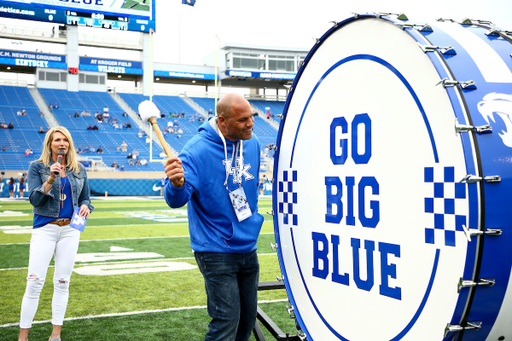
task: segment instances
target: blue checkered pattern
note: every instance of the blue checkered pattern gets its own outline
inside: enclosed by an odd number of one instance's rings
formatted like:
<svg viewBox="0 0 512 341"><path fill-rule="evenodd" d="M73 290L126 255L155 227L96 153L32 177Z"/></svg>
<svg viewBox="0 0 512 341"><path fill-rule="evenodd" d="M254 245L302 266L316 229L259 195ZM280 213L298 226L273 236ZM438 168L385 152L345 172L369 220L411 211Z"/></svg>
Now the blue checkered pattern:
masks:
<svg viewBox="0 0 512 341"><path fill-rule="evenodd" d="M297 194L294 190L294 185L297 181L297 170L291 170L289 171L283 171L282 177L282 181L279 181L278 186L279 195L278 206L278 213L283 215L283 224L291 224L297 227L298 223L298 214L294 211L294 207L297 203Z"/></svg>
<svg viewBox="0 0 512 341"><path fill-rule="evenodd" d="M457 231L463 231L462 225L466 225L467 215L466 184L464 183L455 182L455 172L454 167L444 167L444 172L442 181L436 181L433 167L425 167L424 172L424 182L430 186L431 197L426 197L424 204L425 213L432 216L431 225L425 228L425 242L428 244L434 244L444 237L444 246L456 247L456 240L455 236ZM437 174L439 179L442 176Z"/></svg>

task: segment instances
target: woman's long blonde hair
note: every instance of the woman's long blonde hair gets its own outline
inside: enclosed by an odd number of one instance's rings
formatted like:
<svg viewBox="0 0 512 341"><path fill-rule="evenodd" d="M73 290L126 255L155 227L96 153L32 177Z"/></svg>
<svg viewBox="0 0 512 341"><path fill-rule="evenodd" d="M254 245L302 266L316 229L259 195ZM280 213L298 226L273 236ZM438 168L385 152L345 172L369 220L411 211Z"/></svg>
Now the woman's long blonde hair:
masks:
<svg viewBox="0 0 512 341"><path fill-rule="evenodd" d="M37 161L43 163L46 167L50 167L51 151L51 144L53 140L53 136L55 132L59 132L63 134L67 139L69 143L69 148L66 157L66 167L76 173L80 173L80 168L73 142L70 132L64 127L60 126L50 129L46 134L44 142L43 149L42 153L40 157Z"/></svg>

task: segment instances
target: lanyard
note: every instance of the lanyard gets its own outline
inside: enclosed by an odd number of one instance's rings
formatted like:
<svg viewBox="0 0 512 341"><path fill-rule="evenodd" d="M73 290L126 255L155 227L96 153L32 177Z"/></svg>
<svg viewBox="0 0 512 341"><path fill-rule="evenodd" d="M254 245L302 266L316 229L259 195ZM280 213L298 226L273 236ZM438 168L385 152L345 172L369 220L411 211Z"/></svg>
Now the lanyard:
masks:
<svg viewBox="0 0 512 341"><path fill-rule="evenodd" d="M235 163L233 178L235 182L238 182L240 188L242 184L242 177L241 172L242 174L243 154L243 141L239 141L233 148L232 156L228 166L228 164L225 165L226 177L224 183L224 185L230 194L231 192L229 189L227 184L232 164L234 159ZM228 159L227 152L227 147L224 136L220 133L218 134L223 142L225 158L226 163ZM236 153L237 155L240 149L239 155L240 155L239 159L236 158Z"/></svg>

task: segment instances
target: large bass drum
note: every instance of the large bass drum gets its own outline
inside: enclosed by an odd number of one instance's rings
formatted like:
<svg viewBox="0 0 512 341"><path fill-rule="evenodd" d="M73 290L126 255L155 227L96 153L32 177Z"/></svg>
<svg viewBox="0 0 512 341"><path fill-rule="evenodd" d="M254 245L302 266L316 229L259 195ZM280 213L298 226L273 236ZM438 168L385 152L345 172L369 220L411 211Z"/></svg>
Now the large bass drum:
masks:
<svg viewBox="0 0 512 341"><path fill-rule="evenodd" d="M335 24L310 51L298 73L288 98L278 136L273 189L274 221L279 260L287 292L299 325L309 340L372 340L512 340L512 286L511 275L512 253L512 166L512 50L511 37L488 22L469 20L458 22L440 19L430 25L389 15L360 15Z"/></svg>

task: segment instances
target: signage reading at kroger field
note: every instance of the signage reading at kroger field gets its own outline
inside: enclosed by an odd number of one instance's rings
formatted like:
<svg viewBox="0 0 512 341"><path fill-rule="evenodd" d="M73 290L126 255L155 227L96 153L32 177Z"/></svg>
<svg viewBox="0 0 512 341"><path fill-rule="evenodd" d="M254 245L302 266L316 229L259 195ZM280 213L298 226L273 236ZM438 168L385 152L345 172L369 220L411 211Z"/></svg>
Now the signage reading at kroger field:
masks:
<svg viewBox="0 0 512 341"><path fill-rule="evenodd" d="M143 74L142 62L134 61L112 60L84 57L80 57L80 64L79 66L80 70L89 71L93 71L110 73L129 74Z"/></svg>
<svg viewBox="0 0 512 341"><path fill-rule="evenodd" d="M0 16L22 19L81 26L104 28L119 30L129 30L143 32L149 32L150 29L155 29L155 0L139 1L111 0L0 0Z"/></svg>
<svg viewBox="0 0 512 341"><path fill-rule="evenodd" d="M437 86L439 74L431 71L428 57L408 35L393 37L395 43L403 49L399 54L392 53L380 44L397 27L375 20L370 33L358 43L356 23L339 31L317 49L295 81L285 108L286 113L278 135L278 149L274 169L274 219L281 269L298 321L309 340L428 340L442 340L445 327L450 322L458 300L457 285L463 273L468 244L464 229L473 224L469 217L470 195L467 182L461 181L467 174L463 146L454 131L453 114L433 115L450 111L452 107L443 87Z"/></svg>

